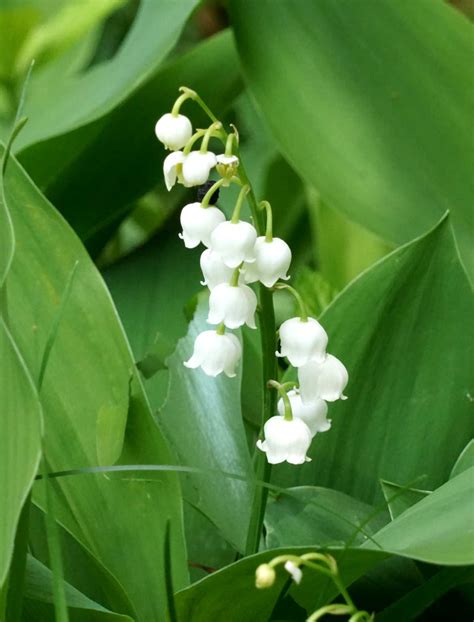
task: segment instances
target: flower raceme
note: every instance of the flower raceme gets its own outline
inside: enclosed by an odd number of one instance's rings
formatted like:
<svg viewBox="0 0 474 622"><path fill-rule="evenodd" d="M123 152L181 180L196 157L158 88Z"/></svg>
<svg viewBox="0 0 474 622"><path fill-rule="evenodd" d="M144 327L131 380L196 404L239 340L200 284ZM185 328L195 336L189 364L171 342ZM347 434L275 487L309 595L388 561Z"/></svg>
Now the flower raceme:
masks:
<svg viewBox="0 0 474 622"><path fill-rule="evenodd" d="M299 315L283 322L279 329L280 351L275 353L277 357L285 357L298 371L299 388L293 383L282 385L275 380L269 380L269 385L278 390L280 397L275 416L268 415L263 430L264 438L258 440L257 447L266 454L267 461L274 464L286 461L292 464L301 464L309 460L307 453L314 435L331 429L331 422L327 418L328 402L345 398L343 392L348 380L347 370L339 360L327 353L328 334L317 320L307 316L305 305L297 291L281 281L287 281L292 257L291 249L285 241L272 235L273 219L271 205L266 201L256 202L239 158L237 129L227 134L195 92L183 87L171 110L160 118L155 127L156 136L171 153L164 159L163 170L166 187L170 191L177 182L186 187L198 186L198 200L183 206L180 216L182 231L179 235L186 248L194 248L201 244L205 246L200 258L203 281L210 291L208 323L218 327L196 335L192 357L183 364L190 368L198 368L211 377L222 373L234 378L242 353L242 346L237 336L230 331L245 326L256 329L257 296L250 285L257 283L272 290L286 288L295 296L300 308ZM180 113L180 106L189 99L200 105L211 119L210 127L193 131L191 121ZM230 221L216 205L220 190L233 184L241 187ZM253 223L243 220L240 216L241 208L250 191ZM211 139L225 144L224 153L217 154L208 147ZM266 209L266 230L262 236L259 210ZM297 581L300 572L298 567L289 566L287 570ZM271 576L264 576L262 568L261 585L271 580ZM212 171L219 176L218 181L208 181Z"/></svg>

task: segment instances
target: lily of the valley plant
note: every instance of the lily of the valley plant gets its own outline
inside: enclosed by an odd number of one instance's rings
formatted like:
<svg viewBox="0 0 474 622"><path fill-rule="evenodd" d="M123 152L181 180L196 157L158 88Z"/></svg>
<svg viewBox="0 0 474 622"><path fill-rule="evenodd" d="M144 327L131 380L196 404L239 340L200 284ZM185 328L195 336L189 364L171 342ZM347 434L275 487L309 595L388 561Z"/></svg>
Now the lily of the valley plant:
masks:
<svg viewBox="0 0 474 622"><path fill-rule="evenodd" d="M257 203L246 173L240 160L237 131L234 126L228 134L196 92L183 86L171 112L160 117L155 127L156 137L172 152L166 157L163 167L166 186L170 191L176 183L189 187L204 185L205 193L199 188L198 201L185 205L181 212L182 239L186 248L193 248L201 244L205 247L200 262L203 274L202 284L210 289L208 322L213 328L199 334L195 341L193 355L183 364L190 368L200 368L210 377L223 373L233 378L242 353L241 341L232 331L244 325L256 330L257 295L250 284L258 283L271 290L286 288L295 296L299 307L299 315L284 322L279 329L280 351L275 352L276 357L285 357L298 373L298 382L279 383L278 378L267 378L269 389L275 388L280 396L277 408L263 423L263 438L257 441L257 447L265 453L269 464L285 462L300 464L310 460L307 453L314 436L331 428L331 422L327 418L327 402L345 398L343 392L348 381L348 371L337 358L327 352L328 334L317 320L308 316L303 300L294 288L280 281L287 281L292 255L287 242L273 236L272 208L268 201L262 200L257 206L266 213L265 233L258 231L260 217L253 208ZM209 127L193 131L191 121L179 111L186 100L195 101L205 110L211 121ZM233 184L241 187L230 221L215 204L220 190ZM242 219L241 212L244 201L251 197L252 224ZM223 145L225 153L215 154L209 146L211 140ZM215 182L208 182L212 170L220 177ZM263 312L259 325L266 320Z"/></svg>

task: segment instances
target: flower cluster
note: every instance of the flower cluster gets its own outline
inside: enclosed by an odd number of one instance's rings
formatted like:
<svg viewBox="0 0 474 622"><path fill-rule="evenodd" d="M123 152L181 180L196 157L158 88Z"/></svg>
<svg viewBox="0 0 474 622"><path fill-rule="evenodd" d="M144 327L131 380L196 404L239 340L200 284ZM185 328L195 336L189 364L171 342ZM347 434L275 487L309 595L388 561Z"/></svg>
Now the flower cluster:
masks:
<svg viewBox="0 0 474 622"><path fill-rule="evenodd" d="M299 316L286 321L280 328L281 349L276 355L287 359L298 371L299 388L293 383L280 384L274 380L269 381L269 386L276 388L281 395L277 414L266 421L264 428L265 440L257 441L257 447L265 452L270 463L287 462L298 465L308 460L306 453L316 433L328 430L331 424L327 417L327 402L344 398L343 393L349 376L342 363L326 352L328 336L317 320L308 317L302 300L293 288L279 281L287 281L292 257L290 248L284 240L273 236L271 205L263 200L258 206L266 212L266 235L260 235L254 224L241 219L241 209L251 189L239 159L237 130L227 133L195 92L183 87L171 111L160 118L155 127L156 136L171 153L165 158L163 167L165 183L169 191L177 182L187 187L199 186L198 201L183 206L180 216L182 231L180 235L186 248L204 247L200 260L203 277L202 283L210 290L208 321L214 328L197 335L192 356L184 365L190 368L200 368L208 375L214 377L223 372L230 378L236 375L236 367L242 355L242 346L237 336L231 332L245 325L256 330L255 317L258 301L251 284L258 283L267 288L288 288L297 298L300 308ZM180 113L181 106L188 99L194 100L208 113L212 122L208 128L193 130L190 120ZM226 188L233 184L240 185L240 192L230 221L215 204L220 188ZM209 149L210 139L217 139L225 146L224 153L218 155ZM213 168L220 178L214 182L208 181Z"/></svg>

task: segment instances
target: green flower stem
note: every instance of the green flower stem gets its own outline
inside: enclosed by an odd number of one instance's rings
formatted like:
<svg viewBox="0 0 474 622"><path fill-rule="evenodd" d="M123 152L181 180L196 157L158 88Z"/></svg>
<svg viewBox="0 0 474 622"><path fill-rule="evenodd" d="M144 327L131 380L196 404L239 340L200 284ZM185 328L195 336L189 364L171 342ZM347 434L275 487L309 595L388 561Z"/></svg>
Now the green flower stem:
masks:
<svg viewBox="0 0 474 622"><path fill-rule="evenodd" d="M244 184L241 189L231 218L231 223L236 224L239 222L241 209L244 201L246 197L250 190L250 186L248 184Z"/></svg>
<svg viewBox="0 0 474 622"><path fill-rule="evenodd" d="M285 386L274 380L270 380L267 385L272 388L275 388L283 400L284 406L284 419L287 421L291 421L293 418L291 403L288 396ZM295 383L286 383L292 385Z"/></svg>
<svg viewBox="0 0 474 622"><path fill-rule="evenodd" d="M221 178L213 184L213 186L208 190L203 199L201 203L201 207L206 208L209 206L209 203L214 193L223 185L226 180L223 178Z"/></svg>
<svg viewBox="0 0 474 622"><path fill-rule="evenodd" d="M225 325L226 324L222 323L220 324L219 324L216 330L216 333L219 335L224 335L225 333Z"/></svg>
<svg viewBox="0 0 474 622"><path fill-rule="evenodd" d="M276 392L267 389L267 379L277 378L277 360L275 356L276 344L276 336L275 317L272 292L260 283L259 290L259 319L263 367L263 393L264 397L262 406L261 433L265 422L274 414L276 406ZM268 489L262 486L256 486L252 505L245 550L246 555L256 553L259 548L268 493ZM248 199L254 225L260 237L264 229L263 217L240 155L237 139L234 145L234 153L239 159L238 176L243 186L249 186ZM266 482L270 482L271 466L267 461L265 453L255 449L254 458L254 470L256 479ZM212 121L216 122L217 118L197 93L194 99ZM221 129L221 135L227 139L227 133Z"/></svg>
<svg viewBox="0 0 474 622"><path fill-rule="evenodd" d="M322 618L326 615L348 615L352 613L347 605L339 604L334 603L326 606L319 609L310 616L308 617L306 622L316 622Z"/></svg>
<svg viewBox="0 0 474 622"><path fill-rule="evenodd" d="M222 124L218 121L213 123L209 127L205 132L201 145L200 150L201 153L206 153L208 150L208 145L211 138L215 132L222 129Z"/></svg>
<svg viewBox="0 0 474 622"><path fill-rule="evenodd" d="M176 117L179 114L181 105L188 99L195 99L196 93L190 89L186 88L187 87L183 87L179 90L182 91L182 95L179 96L175 102L172 108L171 114Z"/></svg>
<svg viewBox="0 0 474 622"><path fill-rule="evenodd" d="M298 304L299 310L299 316L302 322L308 322L308 316L306 306L301 296L297 290L291 286L283 283L278 283L275 287L275 289L285 289L289 291L293 295L296 300Z"/></svg>
<svg viewBox="0 0 474 622"><path fill-rule="evenodd" d="M232 156L233 154L232 147L235 140L236 145L237 143L237 138L235 133L229 133L227 137L225 148L225 155L228 156Z"/></svg>
<svg viewBox="0 0 474 622"><path fill-rule="evenodd" d="M233 287L237 287L239 283L240 271L242 264L239 265L234 271L233 273L229 284Z"/></svg>
<svg viewBox="0 0 474 622"><path fill-rule="evenodd" d="M273 221L271 204L265 200L260 202L259 207L266 210L266 229L265 238L266 242L272 242L273 238L273 233L272 229Z"/></svg>

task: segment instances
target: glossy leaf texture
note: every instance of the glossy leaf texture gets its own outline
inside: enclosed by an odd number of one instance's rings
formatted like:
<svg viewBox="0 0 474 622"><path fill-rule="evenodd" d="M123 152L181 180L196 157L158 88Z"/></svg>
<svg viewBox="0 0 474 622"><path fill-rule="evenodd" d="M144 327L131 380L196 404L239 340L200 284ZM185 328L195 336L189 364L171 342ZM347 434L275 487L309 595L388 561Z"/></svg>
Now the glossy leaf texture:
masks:
<svg viewBox="0 0 474 622"><path fill-rule="evenodd" d="M472 467L450 480L427 497L408 509L374 535L374 542L366 542L365 547L372 548L378 546L384 550L411 557L418 560L443 565L465 565L474 564L473 530L472 519L474 488L474 467Z"/></svg>
<svg viewBox="0 0 474 622"><path fill-rule="evenodd" d="M291 586L291 596L301 605L308 609L330 603L337 595L337 591L328 577L314 571L305 571L302 582L299 586L290 584L289 576L283 568L279 567L275 583L271 588L261 590L255 589L255 571L259 564L269 561L280 554L293 554L300 555L313 550L322 551L311 546L274 549L245 558L207 577L176 594L177 609L179 618L191 622L207 622L211 619L229 622L240 622L244 620L251 622L262 622L270 619L272 611L282 594ZM358 549L330 549L331 554L337 559L339 569L344 585L349 585L368 570L388 557L381 551L366 551Z"/></svg>
<svg viewBox="0 0 474 622"><path fill-rule="evenodd" d="M288 546L317 545L322 547L338 543L362 544L388 521L384 505L379 508L372 507L338 491L322 488L306 486L286 490L268 502L265 519L266 533L266 544L268 548Z"/></svg>
<svg viewBox="0 0 474 622"><path fill-rule="evenodd" d="M167 62L133 93L128 99L97 121L57 137L19 147L19 159L48 197L67 219L81 238L94 251L98 250L130 208L130 204L162 181L162 167L166 152L155 137L154 128L157 118L169 111L177 96L179 85L186 85L198 91L219 115L230 105L241 86L241 82L236 53L230 33L225 32L203 42L184 55ZM189 115L196 127L202 127L209 122L197 105L187 102L183 107L183 113Z"/></svg>
<svg viewBox="0 0 474 622"><path fill-rule="evenodd" d="M41 408L36 390L27 368L3 317L0 317L0 394L2 398L2 406L0 446L0 588L4 585L13 552L16 530L22 507L30 491L39 464L41 453L42 419Z"/></svg>
<svg viewBox="0 0 474 622"><path fill-rule="evenodd" d="M423 0L401 3L385 0L374 3L292 0L249 2L242 0L231 0L231 15L245 76L282 150L296 170L318 190L325 202L389 241L402 244L427 231L449 208L463 261L472 279L474 272L472 245L473 225L470 213L474 193L471 173L474 161L473 133L465 130L471 126L473 99L471 59L474 53L471 26L467 19L446 3Z"/></svg>
<svg viewBox="0 0 474 622"><path fill-rule="evenodd" d="M106 287L80 242L61 217L44 198L16 162L12 160L7 171L6 190L18 247L7 281L8 305L12 333L32 375L37 379L46 344L56 321L57 329L45 373L40 397L44 414L47 459L52 471L57 471L98 465L102 456L111 461L121 460L128 464L171 463L171 457L166 444L151 415L125 336ZM165 598L164 572L162 563L164 527L168 518L173 521L174 580L177 586L185 584L187 579L182 538L182 513L180 487L176 476L170 473L128 477L98 474L79 475L54 480L56 517L118 581L126 591L134 607L136 620L163 619ZM74 266L76 267L68 299L60 309L65 287ZM43 482L35 486L36 497L41 505Z"/></svg>
<svg viewBox="0 0 474 622"><path fill-rule="evenodd" d="M348 400L331 404L329 414L333 422L332 431L317 436L310 451L313 461L297 470L286 467L273 469L279 483L320 485L337 489L369 503L381 498L380 478L399 483L403 487L434 489L447 480L456 458L472 436L471 405L472 318L474 303L470 286L459 262L449 221L446 217L438 226L425 236L396 250L352 282L327 309L320 319L329 334L329 352L341 359L349 371Z"/></svg>
<svg viewBox="0 0 474 622"><path fill-rule="evenodd" d="M185 337L179 341L175 352L167 361L170 370L167 400L159 412L159 421L178 457L180 464L204 469L207 473L189 476L185 490L186 498L206 515L237 550L244 550L253 491L251 484L253 473L242 420L240 401L240 372L237 378L227 378L223 373L216 378L206 376L201 369L188 369L183 364L192 354L194 341L198 334L212 328L206 321L209 303L205 298L198 307ZM227 477L225 473L238 474L244 481Z"/></svg>
<svg viewBox="0 0 474 622"><path fill-rule="evenodd" d="M39 561L28 555L25 582L23 619L38 622L49 622L55 619L52 588L52 572ZM83 594L72 585L65 583L64 585L70 619L76 622L134 622L129 616L117 614L103 607Z"/></svg>
<svg viewBox="0 0 474 622"><path fill-rule="evenodd" d="M26 107L25 114L34 120L18 141L17 150L24 147L76 129L102 117L123 101L150 77L175 44L188 17L197 4L197 0L183 0L177 3L172 0L141 0L135 20L126 38L118 51L112 59L92 67L88 70L53 82L48 81L48 88L38 79L36 88L33 82Z"/></svg>

